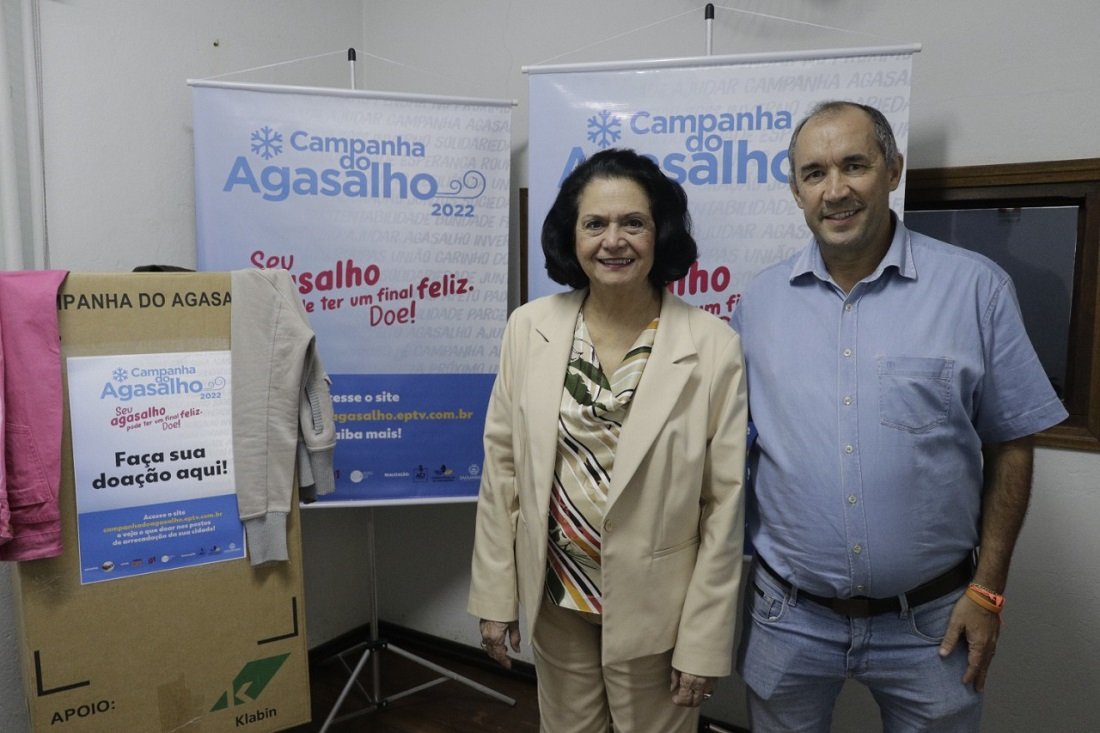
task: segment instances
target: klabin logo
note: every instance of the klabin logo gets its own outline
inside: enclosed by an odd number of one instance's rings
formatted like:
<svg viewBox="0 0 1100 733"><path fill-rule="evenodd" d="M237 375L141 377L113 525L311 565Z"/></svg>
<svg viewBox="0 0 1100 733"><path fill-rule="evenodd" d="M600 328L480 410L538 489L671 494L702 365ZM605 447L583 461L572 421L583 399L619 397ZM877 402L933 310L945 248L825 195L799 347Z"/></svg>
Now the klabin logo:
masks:
<svg viewBox="0 0 1100 733"><path fill-rule="evenodd" d="M211 712L229 708L230 695L234 706L244 705L256 701L290 655L290 653L247 662L234 679L231 690L224 692L215 705L211 708ZM242 716L245 722L254 722L269 717L268 713L278 714L273 708L268 711Z"/></svg>

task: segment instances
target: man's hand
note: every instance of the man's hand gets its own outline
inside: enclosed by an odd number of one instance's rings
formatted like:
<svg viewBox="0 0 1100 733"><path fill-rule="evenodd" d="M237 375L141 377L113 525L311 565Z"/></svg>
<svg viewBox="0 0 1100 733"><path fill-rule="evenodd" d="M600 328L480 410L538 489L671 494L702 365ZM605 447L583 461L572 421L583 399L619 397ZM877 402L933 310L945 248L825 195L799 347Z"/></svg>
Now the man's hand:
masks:
<svg viewBox="0 0 1100 733"><path fill-rule="evenodd" d="M952 612L944 639L941 643L939 653L941 657L945 657L953 651L960 639L964 638L968 648L968 667L962 679L963 684L973 683L977 692L983 692L988 672L995 651L1000 629L1000 617L996 614L986 610L967 597L963 595L956 604Z"/></svg>
<svg viewBox="0 0 1100 733"><path fill-rule="evenodd" d="M481 645L490 657L507 669L511 669L511 660L507 654L508 644L513 652L518 652L521 638L518 621L501 622L482 619L478 622L482 640Z"/></svg>
<svg viewBox="0 0 1100 733"><path fill-rule="evenodd" d="M674 669L672 668L670 690L673 694L672 702L676 705L687 707L697 707L710 697L715 683L714 678L700 677Z"/></svg>

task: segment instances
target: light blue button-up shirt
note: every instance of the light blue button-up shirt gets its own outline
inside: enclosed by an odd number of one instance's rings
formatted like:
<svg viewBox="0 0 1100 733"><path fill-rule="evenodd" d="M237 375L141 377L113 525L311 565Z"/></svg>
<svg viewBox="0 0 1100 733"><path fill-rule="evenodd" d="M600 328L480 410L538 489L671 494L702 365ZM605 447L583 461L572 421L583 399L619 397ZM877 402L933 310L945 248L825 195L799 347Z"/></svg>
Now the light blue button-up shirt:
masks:
<svg viewBox="0 0 1100 733"><path fill-rule="evenodd" d="M1067 416L1027 337L1010 277L984 256L911 232L898 221L890 248L877 269L845 295L830 276L816 244L756 275L730 320L742 339L747 371L751 417L759 435L750 458L749 535L754 548L779 574L800 588L820 595L885 597L903 593L955 566L978 544L982 480L981 445L1024 437L1061 422Z"/></svg>

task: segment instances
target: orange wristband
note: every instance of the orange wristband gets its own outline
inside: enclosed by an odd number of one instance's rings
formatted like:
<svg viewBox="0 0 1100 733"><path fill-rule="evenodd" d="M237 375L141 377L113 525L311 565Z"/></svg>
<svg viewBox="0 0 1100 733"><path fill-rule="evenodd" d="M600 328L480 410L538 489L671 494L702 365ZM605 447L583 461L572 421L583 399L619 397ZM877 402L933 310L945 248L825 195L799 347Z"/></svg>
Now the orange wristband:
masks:
<svg viewBox="0 0 1100 733"><path fill-rule="evenodd" d="M1003 610L1005 602L1005 597L977 583L970 583L966 592L967 597L986 610L992 613L1000 615Z"/></svg>

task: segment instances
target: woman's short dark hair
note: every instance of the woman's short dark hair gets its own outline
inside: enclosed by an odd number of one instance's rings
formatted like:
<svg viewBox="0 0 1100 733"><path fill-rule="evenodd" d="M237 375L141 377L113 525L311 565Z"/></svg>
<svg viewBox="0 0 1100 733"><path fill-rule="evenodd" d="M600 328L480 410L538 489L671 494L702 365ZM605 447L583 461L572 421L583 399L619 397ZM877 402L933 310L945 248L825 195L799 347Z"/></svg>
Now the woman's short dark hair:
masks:
<svg viewBox="0 0 1100 733"><path fill-rule="evenodd" d="M586 186L594 179L627 179L636 183L646 192L656 229L653 266L648 278L657 289L684 276L698 257L697 245L691 233L691 219L687 206L687 196L681 185L665 175L654 161L631 150L611 148L594 154L581 164L565 179L554 202L543 223L541 239L548 275L555 282L577 289L586 287L589 281L576 256L576 227L580 198Z"/></svg>

